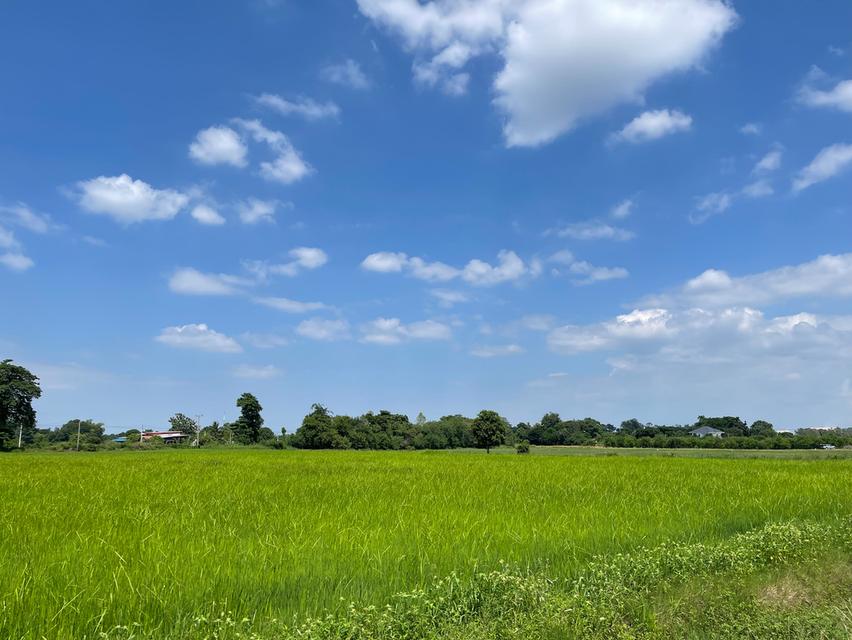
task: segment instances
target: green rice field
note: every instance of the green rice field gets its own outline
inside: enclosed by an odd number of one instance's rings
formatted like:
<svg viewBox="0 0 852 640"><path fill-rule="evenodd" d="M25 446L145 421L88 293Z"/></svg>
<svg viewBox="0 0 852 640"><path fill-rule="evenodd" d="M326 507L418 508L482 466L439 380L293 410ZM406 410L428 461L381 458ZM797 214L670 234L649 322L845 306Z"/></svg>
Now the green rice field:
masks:
<svg viewBox="0 0 852 640"><path fill-rule="evenodd" d="M293 625L329 614L345 618L349 607L383 606L397 594L429 587L450 576L463 582L473 576L511 570L513 576L546 575L555 580L571 580L587 569L592 558L610 558L667 545L727 544L734 536L777 523L804 522L837 529L852 516L852 457L814 454L805 459L696 457L653 455L493 455L441 452L324 452L227 449L77 454L12 454L0 457L0 526L4 540L0 560L0 638L23 640L73 638L226 638L227 632L203 630L210 619L231 620L232 637L261 638L268 625Z"/></svg>

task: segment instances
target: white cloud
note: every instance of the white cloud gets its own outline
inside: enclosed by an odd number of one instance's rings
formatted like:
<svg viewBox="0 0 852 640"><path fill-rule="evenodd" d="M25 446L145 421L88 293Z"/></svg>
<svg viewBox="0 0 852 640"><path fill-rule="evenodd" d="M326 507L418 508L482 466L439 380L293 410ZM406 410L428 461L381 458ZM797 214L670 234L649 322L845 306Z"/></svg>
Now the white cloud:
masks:
<svg viewBox="0 0 852 640"><path fill-rule="evenodd" d="M322 249L307 247L298 247L289 251L289 255L293 258L295 263L300 267L306 269L315 269L325 265L328 261L328 256Z"/></svg>
<svg viewBox="0 0 852 640"><path fill-rule="evenodd" d="M0 219L7 223L19 226L35 233L42 234L46 233L54 227L48 216L34 212L32 209L22 202L9 206L0 206Z"/></svg>
<svg viewBox="0 0 852 640"><path fill-rule="evenodd" d="M721 367L710 380L727 380L727 376L739 377L744 370L756 374L763 379L771 375L781 380L801 380L800 370L809 365L824 369L827 362L846 362L852 353L852 317L821 317L808 313L769 317L757 309L746 307L728 307L711 310L693 307L675 310L655 309L635 311L610 321L580 326L569 325L557 328L548 337L549 347L555 352L567 355L600 351L617 352L618 356L606 358L614 372L653 377L669 390L678 378L685 391L688 386L686 379L709 367ZM715 385L711 387L712 394L719 394Z"/></svg>
<svg viewBox="0 0 852 640"><path fill-rule="evenodd" d="M459 71L473 55L473 51L469 46L457 42L447 47L429 61L418 61L413 64L414 81L420 85L431 88L438 88L447 95L458 96L465 94L470 78L470 74Z"/></svg>
<svg viewBox="0 0 852 640"><path fill-rule="evenodd" d="M281 297L260 297L254 299L254 302L286 313L297 314L301 314L329 308L325 304L318 302L302 302Z"/></svg>
<svg viewBox="0 0 852 640"><path fill-rule="evenodd" d="M444 289L433 289L429 291L430 295L437 299L440 306L447 308L451 307L456 304L465 303L470 300L469 296L463 292L459 291Z"/></svg>
<svg viewBox="0 0 852 640"><path fill-rule="evenodd" d="M818 183L835 176L847 168L852 162L852 144L834 144L821 150L808 166L799 171L793 183L793 191L798 192Z"/></svg>
<svg viewBox="0 0 852 640"><path fill-rule="evenodd" d="M313 270L321 267L328 262L328 255L322 249L310 247L296 247L287 253L292 259L289 263L271 264L265 261L244 261L244 267L258 278L265 281L270 275L280 275L293 277L305 270Z"/></svg>
<svg viewBox="0 0 852 640"><path fill-rule="evenodd" d="M572 264L569 268L569 273L584 277L574 280L575 284L586 285L608 280L628 278L629 274L627 269L620 267L601 267L593 265L585 261L580 261Z"/></svg>
<svg viewBox="0 0 852 640"><path fill-rule="evenodd" d="M240 337L242 341L258 349L270 349L283 347L288 345L289 341L286 337L272 333L262 333L244 332Z"/></svg>
<svg viewBox="0 0 852 640"><path fill-rule="evenodd" d="M612 348L622 341L649 340L659 338L674 330L669 325L673 317L666 309L637 309L629 313L617 316L613 321L583 326L567 325L554 329L548 336L548 344L552 350L562 353L574 353Z"/></svg>
<svg viewBox="0 0 852 640"><path fill-rule="evenodd" d="M367 343L386 345L395 345L410 340L449 340L452 336L452 331L450 327L437 321L429 320L404 324L397 318L377 318L361 327L362 336L361 341Z"/></svg>
<svg viewBox="0 0 852 640"><path fill-rule="evenodd" d="M576 261L575 257L571 251L567 250L560 250L551 255L547 260L554 263L563 265L568 266L572 265Z"/></svg>
<svg viewBox="0 0 852 640"><path fill-rule="evenodd" d="M192 268L178 268L169 279L169 289L176 293L190 295L233 295L239 292L239 287L251 285L250 281L240 277L223 274L204 273Z"/></svg>
<svg viewBox="0 0 852 640"><path fill-rule="evenodd" d="M237 132L227 126L213 126L206 129L199 131L189 148L189 154L192 159L201 164L210 165L228 164L237 167L243 167L247 165L246 157L248 150L241 137Z"/></svg>
<svg viewBox="0 0 852 640"><path fill-rule="evenodd" d="M273 365L258 365L240 364L234 370L234 376L241 379L262 380L271 379L281 375L281 371Z"/></svg>
<svg viewBox="0 0 852 640"><path fill-rule="evenodd" d="M100 238L87 235L81 237L82 241L91 246L102 248L110 245L107 242Z"/></svg>
<svg viewBox="0 0 852 640"><path fill-rule="evenodd" d="M831 108L847 112L852 112L852 80L844 80L839 82L832 88L828 90L819 90L807 85L802 88L799 93L798 98L801 103L811 107Z"/></svg>
<svg viewBox="0 0 852 640"><path fill-rule="evenodd" d="M489 358L516 355L524 353L525 351L520 345L514 344L509 344L505 345L495 345L474 347L470 352L472 356L483 358Z"/></svg>
<svg viewBox="0 0 852 640"><path fill-rule="evenodd" d="M758 123L751 122L743 125L739 130L741 134L748 135L759 135L762 130L762 126Z"/></svg>
<svg viewBox="0 0 852 640"><path fill-rule="evenodd" d="M569 250L562 250L555 253L548 258L548 262L561 265L568 268L564 271L574 276L583 276L572 280L575 285L587 285L607 280L627 278L630 273L623 267L601 267L593 265L586 261L577 260ZM563 271L554 267L551 272L555 276L562 275Z"/></svg>
<svg viewBox="0 0 852 640"><path fill-rule="evenodd" d="M765 179L759 179L745 186L742 190L742 194L751 198L757 198L769 196L774 194L774 189L771 183Z"/></svg>
<svg viewBox="0 0 852 640"><path fill-rule="evenodd" d="M351 59L348 59L341 63L329 65L324 67L321 72L322 78L329 82L355 89L362 90L370 88L370 81L362 70L357 62Z"/></svg>
<svg viewBox="0 0 852 640"><path fill-rule="evenodd" d="M330 101L321 103L307 97L301 96L293 100L288 100L277 95L265 93L255 98L256 103L273 110L283 115L297 115L312 121L328 118L337 119L340 115L340 109L336 103Z"/></svg>
<svg viewBox="0 0 852 640"><path fill-rule="evenodd" d="M771 304L799 298L843 298L852 297L852 253L836 255L823 255L812 261L739 277L733 277L723 270L710 269L688 281L679 289L670 294L650 297L646 302L653 304L696 305L702 307L737 306Z"/></svg>
<svg viewBox="0 0 852 640"><path fill-rule="evenodd" d="M690 131L692 124L692 117L677 110L662 109L664 110L647 111L642 113L626 125L618 132L612 135L610 139L613 142L623 142L635 144L655 140L676 133Z"/></svg>
<svg viewBox="0 0 852 640"><path fill-rule="evenodd" d="M223 353L237 353L242 351L241 346L234 339L209 328L206 324L188 324L188 325L165 327L155 340L171 347Z"/></svg>
<svg viewBox="0 0 852 640"><path fill-rule="evenodd" d="M444 263L440 262L427 262L417 257L411 257L408 262L408 267L415 278L433 282L443 282L451 280L455 278L460 274L459 270Z"/></svg>
<svg viewBox="0 0 852 640"><path fill-rule="evenodd" d="M274 200L262 200L255 198L251 198L237 204L237 208L240 219L244 224L256 224L260 222L272 223L275 219L275 213L279 203Z"/></svg>
<svg viewBox="0 0 852 640"><path fill-rule="evenodd" d="M223 225L225 221L224 217L219 214L215 209L205 204L199 204L194 207L191 212L191 216L198 222L204 225L215 226Z"/></svg>
<svg viewBox="0 0 852 640"><path fill-rule="evenodd" d="M551 315L547 314L536 314L534 315L526 315L521 318L520 323L522 327L528 330L542 332L552 329L556 319Z"/></svg>
<svg viewBox="0 0 852 640"><path fill-rule="evenodd" d="M634 202L630 199L626 199L612 208L611 213L612 217L618 219L623 219L630 216L634 207Z"/></svg>
<svg viewBox="0 0 852 640"><path fill-rule="evenodd" d="M126 174L113 177L101 176L90 180L78 182L75 196L83 209L91 213L106 215L123 224L130 224L150 220L170 220L189 203L189 195L169 189L159 190L140 180L135 180Z"/></svg>
<svg viewBox="0 0 852 640"><path fill-rule="evenodd" d="M758 174L764 174L773 172L780 168L783 154L782 150L776 147L770 151L759 160L753 169L753 173Z"/></svg>
<svg viewBox="0 0 852 640"><path fill-rule="evenodd" d="M461 270L441 262L428 262L418 257L409 257L405 253L381 252L368 255L361 263L361 267L366 270L383 273L397 273L405 271L417 279L434 282L444 282L459 278L475 286L490 286L509 281L517 281L525 277L536 277L540 274L541 266L536 259L527 264L512 251L503 250L498 253L498 264L494 266L479 259L470 260Z"/></svg>
<svg viewBox="0 0 852 640"><path fill-rule="evenodd" d="M318 318L312 318L301 322L297 327L296 331L299 335L313 340L322 341L336 341L348 339L350 335L348 322L343 319L330 320Z"/></svg>
<svg viewBox="0 0 852 640"><path fill-rule="evenodd" d="M13 271L26 271L35 265L34 261L25 255L18 252L8 252L0 254L0 264Z"/></svg>
<svg viewBox="0 0 852 640"><path fill-rule="evenodd" d="M706 54L735 23L736 15L730 5L712 0L577 0L562 2L541 0L522 4L517 20L510 24L503 55L507 63L495 80L498 106L509 116L504 131L508 144L528 146L544 143L571 129L582 119L596 115L619 103L640 101L645 90L657 80L671 73L690 69L700 64Z"/></svg>
<svg viewBox="0 0 852 640"><path fill-rule="evenodd" d="M467 282L476 286L490 286L509 281L517 281L528 275L535 277L538 268L533 264L527 266L523 260L512 251L503 250L498 253L498 264L494 266L478 259L471 260L465 267L461 277Z"/></svg>
<svg viewBox="0 0 852 640"><path fill-rule="evenodd" d="M0 248L7 249L16 249L20 246L15 237L13 232L0 227Z"/></svg>
<svg viewBox="0 0 852 640"><path fill-rule="evenodd" d="M633 238L636 235L631 231L602 222L594 220L587 221L569 224L562 228L555 230L556 235L561 238L571 238L577 240L603 240L626 241Z"/></svg>
<svg viewBox="0 0 852 640"><path fill-rule="evenodd" d="M357 0L361 13L400 36L406 48L415 54L414 74L427 72L449 80L463 73L462 67L477 55L498 54L504 63L494 80L495 104L505 117L504 134L508 146L532 146L546 143L575 127L579 122L625 102L640 102L646 89L660 78L697 67L709 52L736 23L737 15L728 4L717 0L497 0L436 0L424 3L418 0Z"/></svg>
<svg viewBox="0 0 852 640"><path fill-rule="evenodd" d="M402 271L408 264L408 256L404 253L382 252L378 252L368 255L361 263L361 268L368 271L384 273L397 273Z"/></svg>
<svg viewBox="0 0 852 640"><path fill-rule="evenodd" d="M32 259L23 254L23 250L14 233L0 226L0 249L4 250L0 255L0 264L13 271L25 271L33 267L35 264Z"/></svg>
<svg viewBox="0 0 852 640"><path fill-rule="evenodd" d="M266 144L277 155L273 161L265 161L260 164L260 173L265 179L289 185L299 181L315 172L313 167L301 158L301 154L292 144L286 135L278 131L268 129L258 120L234 119L234 122L244 130L257 142Z"/></svg>
<svg viewBox="0 0 852 640"><path fill-rule="evenodd" d="M701 224L711 217L721 214L728 210L733 202L733 198L731 194L724 192L714 192L698 198L694 212L690 216L690 221L694 224Z"/></svg>
<svg viewBox="0 0 852 640"><path fill-rule="evenodd" d="M689 214L689 221L694 224L702 224L712 217L722 214L728 210L739 198L744 197L753 199L767 197L774 194L775 190L767 175L776 172L781 166L783 154L783 149L778 144L758 160L751 172L753 180L738 191L732 192L723 191L710 193L696 199L695 210Z"/></svg>

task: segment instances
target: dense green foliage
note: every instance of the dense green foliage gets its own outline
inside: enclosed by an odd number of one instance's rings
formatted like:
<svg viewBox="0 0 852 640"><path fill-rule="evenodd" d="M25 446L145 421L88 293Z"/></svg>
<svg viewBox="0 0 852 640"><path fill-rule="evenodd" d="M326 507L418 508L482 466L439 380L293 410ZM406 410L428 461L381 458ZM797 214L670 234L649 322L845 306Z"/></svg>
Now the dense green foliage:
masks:
<svg viewBox="0 0 852 640"><path fill-rule="evenodd" d="M801 429L796 432L777 433L769 422L758 420L749 425L736 416L712 417L700 416L694 424L672 426L644 424L634 418L622 422L619 429L591 418L563 420L557 413L547 413L535 425L522 422L513 427L494 410L482 410L475 419L453 414L430 422L421 411L412 425L408 416L384 410L355 417L334 414L321 404L314 404L295 433L288 437L283 427L281 437L265 426L260 401L250 393L243 393L235 402L241 413L236 422L220 425L217 421L205 427L181 412L169 417L170 429L187 435L183 446L240 445L260 445L276 448L288 446L305 449L370 449L374 450L484 448L488 451L495 446L523 442L539 446L558 445L657 448L799 449L852 446L852 429ZM116 437L123 437L119 444L129 447L157 447L166 444L156 437L141 441L140 429L130 429L110 438L105 437L103 425L90 420L75 419L56 429L37 429L31 401L41 395L37 378L26 369L4 359L0 365L0 449L41 447L90 450L117 447ZM718 430L724 437L698 437L690 432L702 427Z"/></svg>
<svg viewBox="0 0 852 640"><path fill-rule="evenodd" d="M485 448L488 453L491 448L504 443L509 435L510 429L508 422L496 412L488 410L482 410L473 421L471 428L471 433L478 448Z"/></svg>
<svg viewBox="0 0 852 640"><path fill-rule="evenodd" d="M178 431L187 435L188 436L194 436L199 429L199 425L196 421L182 413L177 413L169 419L170 429L174 431Z"/></svg>
<svg viewBox="0 0 852 640"><path fill-rule="evenodd" d="M186 629L186 638L218 638L206 624L230 610L231 624L259 630L272 619L292 624L294 615L347 615L346 603L357 602L357 608L391 602L394 593L415 591L455 572L462 586L476 583L475 573L504 575L501 561L518 568L518 576L541 575L567 585L589 566L590 559L678 541L711 544L765 524L798 519L824 523L852 515L852 460L691 459L654 456L535 456L398 452L227 450L120 452L83 456L36 453L0 457L0 527L12 537L0 556L0 637L24 640L97 637L94 631L110 631L124 624L138 637L164 638L163 630Z"/></svg>
<svg viewBox="0 0 852 640"><path fill-rule="evenodd" d="M0 362L0 450L30 444L34 441L36 426L36 414L32 406L32 401L42 396L38 378L26 369L7 359Z"/></svg>

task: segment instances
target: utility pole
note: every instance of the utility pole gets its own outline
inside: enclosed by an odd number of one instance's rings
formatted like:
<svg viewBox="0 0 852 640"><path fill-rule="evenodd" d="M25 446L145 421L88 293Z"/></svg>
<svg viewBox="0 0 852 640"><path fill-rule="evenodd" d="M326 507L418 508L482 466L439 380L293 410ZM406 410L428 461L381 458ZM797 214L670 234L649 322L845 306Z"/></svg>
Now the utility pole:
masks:
<svg viewBox="0 0 852 640"><path fill-rule="evenodd" d="M22 448L22 423L21 425L20 423L19 428L18 447L19 449Z"/></svg>
<svg viewBox="0 0 852 640"><path fill-rule="evenodd" d="M79 451L80 446L81 428L81 421L78 417L78 427L77 434L76 451L80 452Z"/></svg>
<svg viewBox="0 0 852 640"><path fill-rule="evenodd" d="M196 414L196 439L195 446L200 449L200 440L201 422L202 417L203 419L203 414Z"/></svg>

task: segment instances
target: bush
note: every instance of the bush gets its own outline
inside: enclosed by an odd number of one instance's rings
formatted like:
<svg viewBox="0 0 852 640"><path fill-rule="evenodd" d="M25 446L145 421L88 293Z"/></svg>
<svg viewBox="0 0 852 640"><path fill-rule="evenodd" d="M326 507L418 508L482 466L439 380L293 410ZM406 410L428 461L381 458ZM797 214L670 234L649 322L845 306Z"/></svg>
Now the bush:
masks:
<svg viewBox="0 0 852 640"><path fill-rule="evenodd" d="M516 445L516 450L518 454L530 454L530 444L527 440L523 440Z"/></svg>

